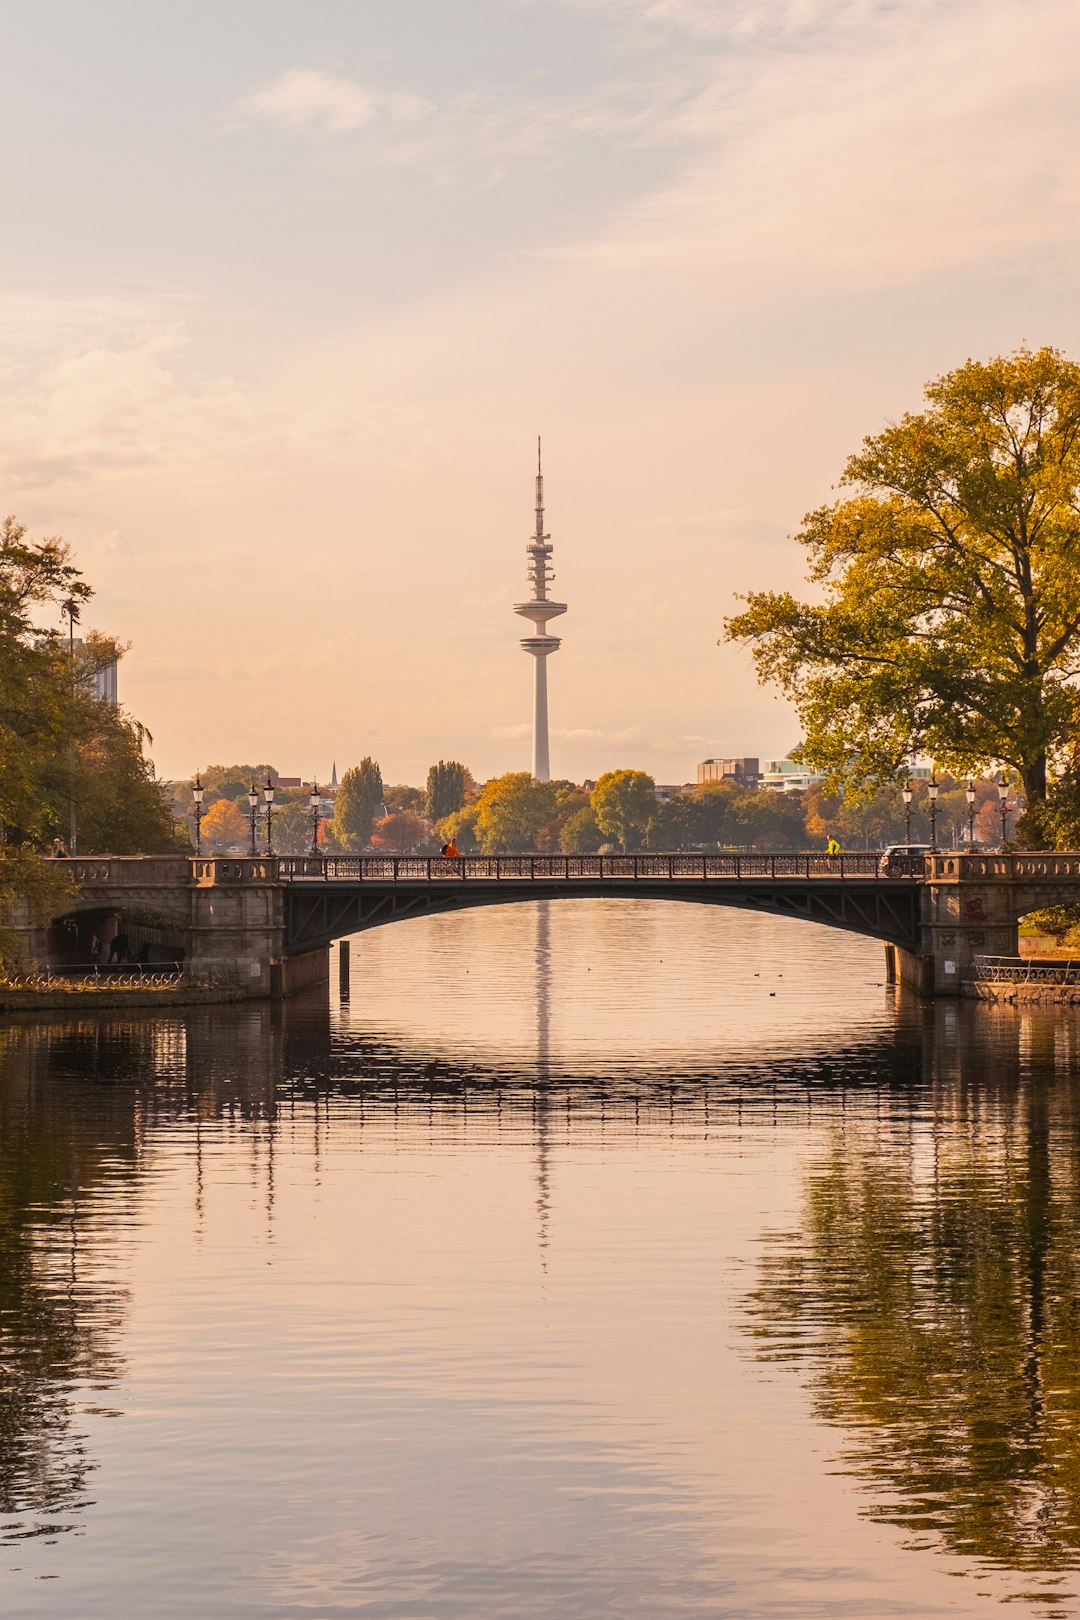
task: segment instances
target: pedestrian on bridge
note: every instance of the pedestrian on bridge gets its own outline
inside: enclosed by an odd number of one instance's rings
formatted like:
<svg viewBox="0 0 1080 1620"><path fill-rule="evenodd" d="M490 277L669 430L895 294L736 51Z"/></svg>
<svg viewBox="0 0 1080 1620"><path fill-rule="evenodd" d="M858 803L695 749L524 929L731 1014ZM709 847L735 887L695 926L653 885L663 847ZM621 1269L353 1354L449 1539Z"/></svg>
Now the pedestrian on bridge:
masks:
<svg viewBox="0 0 1080 1620"><path fill-rule="evenodd" d="M827 855L832 856L839 856L841 853L841 848L839 842L833 837L829 837L827 844Z"/></svg>
<svg viewBox="0 0 1080 1620"><path fill-rule="evenodd" d="M452 839L442 846L440 854L444 858L460 858L460 852Z"/></svg>

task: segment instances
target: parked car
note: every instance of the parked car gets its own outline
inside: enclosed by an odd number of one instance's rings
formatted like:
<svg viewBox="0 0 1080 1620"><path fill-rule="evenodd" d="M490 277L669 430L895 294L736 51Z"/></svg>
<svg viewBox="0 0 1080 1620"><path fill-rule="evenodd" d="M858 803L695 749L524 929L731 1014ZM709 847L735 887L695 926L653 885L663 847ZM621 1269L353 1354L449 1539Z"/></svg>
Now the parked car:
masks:
<svg viewBox="0 0 1080 1620"><path fill-rule="evenodd" d="M930 852L930 845L912 843L889 846L882 852L879 862L879 873L884 876L909 875L913 872L921 871L922 858Z"/></svg>

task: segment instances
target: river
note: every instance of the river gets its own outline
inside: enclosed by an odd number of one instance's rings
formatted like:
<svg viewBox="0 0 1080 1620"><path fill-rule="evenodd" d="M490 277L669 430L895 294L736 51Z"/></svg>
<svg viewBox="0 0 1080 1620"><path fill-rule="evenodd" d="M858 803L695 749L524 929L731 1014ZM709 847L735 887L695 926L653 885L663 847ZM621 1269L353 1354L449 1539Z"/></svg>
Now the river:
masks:
<svg viewBox="0 0 1080 1620"><path fill-rule="evenodd" d="M679 903L565 900L405 921L354 939L350 985L290 1003L138 1017L6 1021L0 1028L0 1609L6 1617L510 1620L943 1616L1080 1614L1080 1027L1075 1015L916 1002L885 986L881 945L801 922Z"/></svg>

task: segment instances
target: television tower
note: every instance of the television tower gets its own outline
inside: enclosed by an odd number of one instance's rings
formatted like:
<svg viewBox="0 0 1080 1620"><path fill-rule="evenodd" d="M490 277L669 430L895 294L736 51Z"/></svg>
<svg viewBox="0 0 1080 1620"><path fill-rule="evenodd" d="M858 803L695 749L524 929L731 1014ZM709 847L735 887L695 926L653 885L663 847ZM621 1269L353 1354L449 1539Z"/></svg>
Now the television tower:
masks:
<svg viewBox="0 0 1080 1620"><path fill-rule="evenodd" d="M543 479L539 437L535 501L535 532L526 548L528 560L527 577L533 593L528 601L515 604L514 612L533 622L535 633L521 640L521 647L535 658L532 776L536 781L548 781L550 776L546 661L549 655L561 646L560 638L547 633L547 621L566 612L567 605L549 600L546 590L554 575L549 566L553 548L544 529Z"/></svg>

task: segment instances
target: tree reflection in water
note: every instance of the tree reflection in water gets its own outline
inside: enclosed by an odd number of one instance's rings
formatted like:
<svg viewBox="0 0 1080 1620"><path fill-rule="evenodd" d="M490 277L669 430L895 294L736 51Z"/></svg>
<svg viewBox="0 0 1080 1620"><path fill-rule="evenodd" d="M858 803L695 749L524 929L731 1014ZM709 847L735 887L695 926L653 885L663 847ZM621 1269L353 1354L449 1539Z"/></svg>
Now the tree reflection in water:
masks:
<svg viewBox="0 0 1080 1620"><path fill-rule="evenodd" d="M841 1466L862 1482L870 1494L869 1517L935 1538L945 1549L1017 1571L1062 1571L1080 1566L1080 1079L1076 1061L1077 1027L1053 1016L940 1006L927 1013L923 1068L930 1088L885 1096L875 1119L864 1111L839 1126L806 1177L801 1230L773 1236L749 1305L749 1324L762 1357L805 1361L817 1413L846 1430Z"/></svg>
<svg viewBox="0 0 1080 1620"><path fill-rule="evenodd" d="M40 1027L10 1026L0 1035L0 1144L0 1392L0 1505L5 1540L65 1529L55 1521L81 1504L92 1463L79 1430L79 1411L123 1371L114 1345L125 1298L103 1272L101 1258L85 1240L89 1206L103 1198L128 1197L134 1172L137 1116L130 1088L96 1090L86 1109L73 1108L70 1079L90 1070L116 1075L134 1071L147 1057L130 1025L112 1042L108 1025L94 1020L44 1033Z"/></svg>

